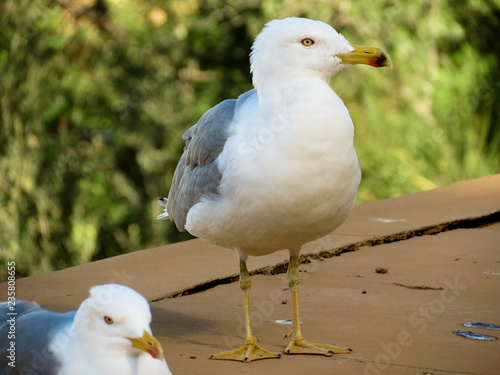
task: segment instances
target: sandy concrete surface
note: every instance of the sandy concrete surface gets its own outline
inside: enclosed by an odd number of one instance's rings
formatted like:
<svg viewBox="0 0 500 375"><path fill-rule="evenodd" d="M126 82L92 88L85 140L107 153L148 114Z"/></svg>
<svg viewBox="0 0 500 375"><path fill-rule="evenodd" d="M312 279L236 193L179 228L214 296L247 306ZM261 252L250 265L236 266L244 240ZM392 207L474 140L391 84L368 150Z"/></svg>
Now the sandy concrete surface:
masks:
<svg viewBox="0 0 500 375"><path fill-rule="evenodd" d="M483 374L500 374L500 340L480 341L463 338L452 333L458 329L500 337L500 331L463 327L469 321L500 325L500 174L459 183L429 191L357 206L347 221L332 234L305 246L299 291L303 334L309 341L353 348L350 354L328 357L299 355L245 363L209 360L211 354L240 346L244 339L242 295L237 282L238 265L234 252L197 240L144 250L50 273L16 280L17 298L36 301L46 308L58 311L75 310L93 285L115 282L131 286L150 300L153 316L152 331L163 345L167 361L174 374ZM251 310L254 332L263 347L280 353L286 345L290 325L281 322L291 318L291 299L285 274L287 251L281 251L271 255L249 259L248 265L252 273ZM0 300L7 300L7 283L0 285ZM386 273L375 272L377 268L387 269Z"/></svg>

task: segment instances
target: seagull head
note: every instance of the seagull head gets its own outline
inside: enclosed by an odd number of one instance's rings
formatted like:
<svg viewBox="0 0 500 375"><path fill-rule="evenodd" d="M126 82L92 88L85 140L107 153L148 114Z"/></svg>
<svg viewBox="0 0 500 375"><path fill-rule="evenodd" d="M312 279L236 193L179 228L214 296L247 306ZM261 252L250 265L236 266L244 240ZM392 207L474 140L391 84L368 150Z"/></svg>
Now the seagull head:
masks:
<svg viewBox="0 0 500 375"><path fill-rule="evenodd" d="M328 81L337 72L353 64L365 64L375 67L392 66L389 56L378 48L360 46L351 44L333 28L324 22L294 17L269 22L255 40L250 57L254 86L258 89L260 84L282 80L305 79L320 79Z"/></svg>
<svg viewBox="0 0 500 375"><path fill-rule="evenodd" d="M131 357L138 357L146 353L156 359L163 360L163 350L157 339L152 336L150 325L151 319L151 312L147 301L138 293L126 286L115 284L107 284L94 287L90 289L90 296L81 305L76 314L74 323L76 331L80 336L85 338L84 342L102 348L103 354L109 350L117 350Z"/></svg>

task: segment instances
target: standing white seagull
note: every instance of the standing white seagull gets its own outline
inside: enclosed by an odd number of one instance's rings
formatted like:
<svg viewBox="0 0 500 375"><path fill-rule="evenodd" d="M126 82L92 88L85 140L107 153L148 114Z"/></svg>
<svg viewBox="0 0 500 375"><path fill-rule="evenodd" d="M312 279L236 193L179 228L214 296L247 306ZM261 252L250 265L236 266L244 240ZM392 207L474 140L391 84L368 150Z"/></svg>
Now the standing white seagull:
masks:
<svg viewBox="0 0 500 375"><path fill-rule="evenodd" d="M267 358L276 358L280 355L261 348L252 334L249 310L250 277L246 265L247 257L265 255L283 249L289 249L288 279L293 301L293 318L291 340L284 352L288 354L319 354L348 353L350 349L306 342L300 332L297 289L300 282L299 259L301 246L330 233L346 220L353 207L362 174L353 144L354 128L347 108L329 85L330 78L339 71L353 64L367 64L375 67L392 66L388 56L378 48L352 45L340 34L323 22L300 18L288 18L269 22L254 42L250 58L254 89L241 95L238 99L224 101L206 112L199 121L182 136L186 141L184 152L175 171L169 195L158 202L166 207L159 219L170 218L179 229L221 246L234 249L240 263L240 286L245 298L246 342L241 348L215 355L211 358L246 361Z"/></svg>

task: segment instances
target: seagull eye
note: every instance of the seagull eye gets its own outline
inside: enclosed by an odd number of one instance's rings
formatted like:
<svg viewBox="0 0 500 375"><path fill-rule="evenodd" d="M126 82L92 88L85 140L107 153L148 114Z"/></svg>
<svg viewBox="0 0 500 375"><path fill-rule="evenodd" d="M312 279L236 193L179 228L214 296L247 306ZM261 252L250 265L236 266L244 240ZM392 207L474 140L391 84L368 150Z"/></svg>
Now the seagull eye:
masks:
<svg viewBox="0 0 500 375"><path fill-rule="evenodd" d="M112 318L108 316L104 316L104 320L106 324L110 325L114 323Z"/></svg>
<svg viewBox="0 0 500 375"><path fill-rule="evenodd" d="M302 45L306 46L307 47L311 46L316 42L312 39L310 38L306 38L301 41Z"/></svg>

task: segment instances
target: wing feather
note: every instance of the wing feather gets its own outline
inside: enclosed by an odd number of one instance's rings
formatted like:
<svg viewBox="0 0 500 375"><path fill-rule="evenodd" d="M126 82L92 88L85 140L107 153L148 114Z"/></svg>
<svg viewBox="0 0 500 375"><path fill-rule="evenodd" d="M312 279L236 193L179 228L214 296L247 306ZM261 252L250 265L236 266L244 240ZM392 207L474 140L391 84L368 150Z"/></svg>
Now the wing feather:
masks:
<svg viewBox="0 0 500 375"><path fill-rule="evenodd" d="M226 100L206 112L198 122L184 133L183 138L187 140L184 152L175 171L167 203L167 209L169 217L176 225L180 231L185 231L186 218L189 209L199 201L203 195L218 195L218 188L222 175L215 161L222 151L229 134L229 129L234 117L236 100Z"/></svg>
<svg viewBox="0 0 500 375"><path fill-rule="evenodd" d="M189 210L205 196L219 196L218 188L223 175L218 165L217 159L223 150L227 140L231 133L231 127L238 109L247 99L256 94L256 90L251 90L241 95L238 99L225 100L206 112L197 123L182 135L186 142L183 154L174 173L173 179L168 199L163 198L158 202L162 205L166 206L164 214L159 215L159 219L168 218L174 222L180 231L185 231L186 218Z"/></svg>

